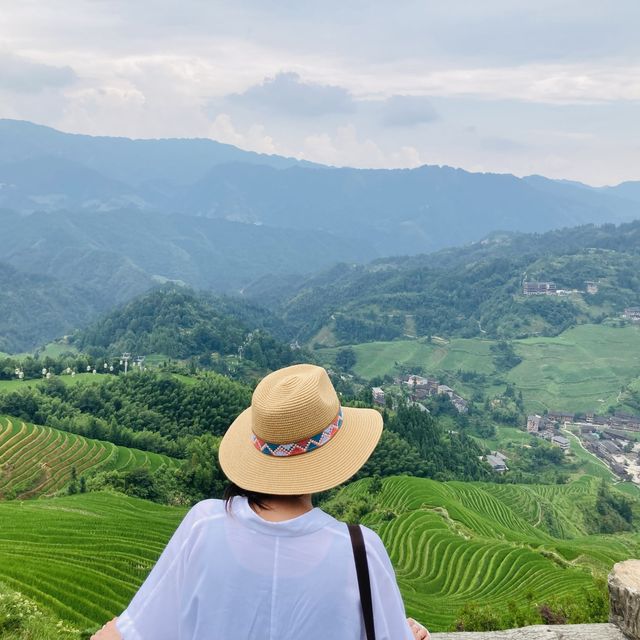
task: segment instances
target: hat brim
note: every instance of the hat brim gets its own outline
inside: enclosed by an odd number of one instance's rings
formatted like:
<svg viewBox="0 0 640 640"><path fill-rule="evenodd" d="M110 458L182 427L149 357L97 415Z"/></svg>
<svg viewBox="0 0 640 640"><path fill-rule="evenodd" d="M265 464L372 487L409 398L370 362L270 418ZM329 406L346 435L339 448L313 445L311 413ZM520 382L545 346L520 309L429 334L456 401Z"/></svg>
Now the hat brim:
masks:
<svg viewBox="0 0 640 640"><path fill-rule="evenodd" d="M258 450L252 442L252 416L250 407L237 417L224 436L219 449L219 461L223 471L230 480L246 490L276 495L299 495L327 490L344 482L354 475L366 462L374 450L381 436L383 424L382 417L376 410L343 407L343 424L337 433L324 445L314 450L298 455L283 457L268 455Z"/></svg>

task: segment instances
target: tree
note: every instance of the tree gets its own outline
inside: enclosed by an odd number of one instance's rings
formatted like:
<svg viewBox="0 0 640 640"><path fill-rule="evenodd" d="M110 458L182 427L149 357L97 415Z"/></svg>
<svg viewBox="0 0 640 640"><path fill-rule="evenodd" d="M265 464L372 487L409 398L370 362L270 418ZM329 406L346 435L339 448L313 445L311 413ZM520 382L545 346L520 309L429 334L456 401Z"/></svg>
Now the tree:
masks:
<svg viewBox="0 0 640 640"><path fill-rule="evenodd" d="M339 350L336 355L335 362L337 367L345 371L350 371L357 362L357 358L354 349L351 347L347 347Z"/></svg>

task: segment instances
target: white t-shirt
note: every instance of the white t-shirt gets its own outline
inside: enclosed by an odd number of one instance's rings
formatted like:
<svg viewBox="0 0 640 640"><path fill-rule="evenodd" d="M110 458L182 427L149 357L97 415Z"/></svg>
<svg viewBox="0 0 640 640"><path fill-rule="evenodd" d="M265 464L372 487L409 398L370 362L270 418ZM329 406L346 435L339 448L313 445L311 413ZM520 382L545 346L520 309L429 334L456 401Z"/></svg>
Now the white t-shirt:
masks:
<svg viewBox="0 0 640 640"><path fill-rule="evenodd" d="M363 640L365 635L352 548L347 526L317 508L291 520L271 523L259 517L249 506L246 498L233 498L231 514L227 513L223 500L205 500L194 506L182 521L150 574L118 621L117 627L125 640ZM382 542L374 532L363 527L368 560L377 640L410 640L414 637L408 626L403 605L391 563Z"/></svg>

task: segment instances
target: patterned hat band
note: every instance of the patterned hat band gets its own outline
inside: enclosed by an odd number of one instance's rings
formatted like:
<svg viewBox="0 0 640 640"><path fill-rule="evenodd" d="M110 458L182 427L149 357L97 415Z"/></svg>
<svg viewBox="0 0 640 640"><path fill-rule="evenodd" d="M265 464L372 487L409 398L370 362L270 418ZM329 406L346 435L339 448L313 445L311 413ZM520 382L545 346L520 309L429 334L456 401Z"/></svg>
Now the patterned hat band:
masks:
<svg viewBox="0 0 640 640"><path fill-rule="evenodd" d="M337 415L331 424L322 431L315 435L297 442L284 444L266 442L253 433L251 437L254 445L258 450L267 455L281 457L293 456L309 452L321 447L331 440L339 430L343 423L343 417L342 408L340 407Z"/></svg>

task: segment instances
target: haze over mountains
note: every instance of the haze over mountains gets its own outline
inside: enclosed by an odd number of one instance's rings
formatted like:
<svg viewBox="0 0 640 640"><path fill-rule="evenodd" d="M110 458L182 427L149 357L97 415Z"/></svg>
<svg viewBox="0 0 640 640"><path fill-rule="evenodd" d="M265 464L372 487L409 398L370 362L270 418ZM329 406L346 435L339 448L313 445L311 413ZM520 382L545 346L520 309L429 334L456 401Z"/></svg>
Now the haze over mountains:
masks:
<svg viewBox="0 0 640 640"><path fill-rule="evenodd" d="M24 121L0 120L0 262L13 267L0 269L0 307L20 298L11 319L31 298L43 317L64 317L64 323L48 323L47 333L68 331L74 318L84 320L167 280L219 292L240 292L268 275L284 283L315 273L339 262L364 263L380 257L421 254L480 240L495 231L537 232L587 223L620 223L640 217L640 181L600 189L536 176L518 178L512 175L478 174L448 167L427 166L401 170L371 170L325 167L289 158L256 154L207 139L136 140L68 134ZM60 299L75 300L77 312L59 313ZM12 269L49 278L47 286L27 277L16 277Z"/></svg>

